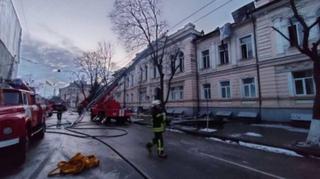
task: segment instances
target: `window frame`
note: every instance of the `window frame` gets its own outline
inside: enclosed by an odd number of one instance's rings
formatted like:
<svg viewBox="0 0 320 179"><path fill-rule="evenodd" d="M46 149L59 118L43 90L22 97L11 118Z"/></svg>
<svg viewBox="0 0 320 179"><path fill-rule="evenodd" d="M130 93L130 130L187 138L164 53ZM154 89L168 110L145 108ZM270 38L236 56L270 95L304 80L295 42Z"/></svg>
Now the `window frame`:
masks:
<svg viewBox="0 0 320 179"><path fill-rule="evenodd" d="M242 98L256 98L257 96L257 89L256 78L254 77L249 77L245 78L242 78L241 81L241 94ZM252 79L252 83L247 83L245 84L244 80L246 80L247 79ZM248 94L250 95L246 96L246 89L244 88L248 87L249 92ZM253 85L254 86L254 90L253 92L251 86ZM254 92L254 95L252 95L253 93Z"/></svg>
<svg viewBox="0 0 320 179"><path fill-rule="evenodd" d="M184 88L181 84L181 86L178 86L170 87L169 94L169 100L172 101L176 101L183 100L184 98Z"/></svg>
<svg viewBox="0 0 320 179"><path fill-rule="evenodd" d="M231 85L231 81L229 80L223 80L225 81L221 81L219 82L220 88L220 95L222 99L230 99L232 98ZM227 82L230 84L227 86L221 84L225 82ZM224 98L223 93L224 89L225 91L226 96Z"/></svg>
<svg viewBox="0 0 320 179"><path fill-rule="evenodd" d="M228 43L225 43L218 45L219 61L219 64L222 65L226 65L230 64L229 51L229 45ZM221 57L222 57L221 53L223 53L224 60L223 61L225 63L222 63L222 59ZM222 45L227 46L222 49L224 50L221 50Z"/></svg>
<svg viewBox="0 0 320 179"><path fill-rule="evenodd" d="M210 59L210 50L208 49L201 51L202 68L203 69L207 69L211 68ZM205 54L206 53L208 54Z"/></svg>
<svg viewBox="0 0 320 179"><path fill-rule="evenodd" d="M312 70L311 73L312 75L308 77L302 77L296 78L294 77L294 73L303 72L307 72L311 70L302 70L304 71L295 71L291 72L292 81L292 85L293 91L294 96L314 96L316 92L316 89L314 79L312 72ZM306 81L307 79L311 79L312 80L313 90L313 94L307 94L307 90ZM303 94L297 94L296 83L296 81L302 81L302 84Z"/></svg>
<svg viewBox="0 0 320 179"><path fill-rule="evenodd" d="M204 99L208 100L212 98L211 93L211 84L210 83L206 83L202 85L203 91L203 99Z"/></svg>
<svg viewBox="0 0 320 179"><path fill-rule="evenodd" d="M247 34L239 38L240 50L241 56L241 60L246 60L253 59L255 56L254 47L255 49L253 39L253 34ZM250 38L250 42L252 53L251 51L252 56L249 56L248 44L247 43L243 43L242 40L243 39L245 38ZM244 58L242 49L242 45L246 45L246 56L248 57Z"/></svg>

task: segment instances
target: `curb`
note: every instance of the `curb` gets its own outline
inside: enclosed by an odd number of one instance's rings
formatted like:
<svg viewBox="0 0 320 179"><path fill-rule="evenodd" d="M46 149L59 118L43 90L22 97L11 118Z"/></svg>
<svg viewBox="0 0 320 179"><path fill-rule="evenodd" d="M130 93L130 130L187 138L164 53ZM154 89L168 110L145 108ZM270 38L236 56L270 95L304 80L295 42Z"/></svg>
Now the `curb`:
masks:
<svg viewBox="0 0 320 179"><path fill-rule="evenodd" d="M188 134L190 134L203 137L214 137L225 141L227 140L238 143L241 142L252 143L254 144L267 146L277 148L293 151L307 158L318 157L320 157L320 151L307 151L307 149L305 149L294 147L290 148L292 147L278 146L269 144L261 142L254 141L243 139L218 135L212 133L200 132L199 132L195 130L189 130L178 127L172 126L173 129L179 130Z"/></svg>

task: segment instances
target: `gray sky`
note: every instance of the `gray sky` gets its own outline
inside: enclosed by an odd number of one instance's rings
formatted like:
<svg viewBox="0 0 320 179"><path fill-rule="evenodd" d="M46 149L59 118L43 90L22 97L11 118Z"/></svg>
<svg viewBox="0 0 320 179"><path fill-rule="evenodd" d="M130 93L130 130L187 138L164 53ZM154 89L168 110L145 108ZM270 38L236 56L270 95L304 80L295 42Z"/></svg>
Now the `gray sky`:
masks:
<svg viewBox="0 0 320 179"><path fill-rule="evenodd" d="M112 43L115 51L114 62L118 63L118 66L123 66L129 61L131 56L125 51L117 37L111 30L112 25L107 16L112 9L113 0L12 0L17 11L23 30L23 35L22 50L21 54L22 58L18 73L21 77L33 78L38 82L48 79L57 83L61 86L65 85L71 79L65 74L59 74L52 71L56 68L75 69L72 59L76 53L89 50L96 48L98 42L105 41ZM169 27L174 25L181 20L212 0L163 0L162 7L163 18L168 21ZM231 2L194 24L198 30L204 30L206 33L227 22L232 22L231 12L240 7L252 1L253 0L231 0ZM189 19L182 23L175 29L170 32L173 32L182 27L189 22L193 22L219 6L227 2L227 0L216 0L216 1ZM24 58L30 59L27 62ZM30 63L31 60L36 63Z"/></svg>

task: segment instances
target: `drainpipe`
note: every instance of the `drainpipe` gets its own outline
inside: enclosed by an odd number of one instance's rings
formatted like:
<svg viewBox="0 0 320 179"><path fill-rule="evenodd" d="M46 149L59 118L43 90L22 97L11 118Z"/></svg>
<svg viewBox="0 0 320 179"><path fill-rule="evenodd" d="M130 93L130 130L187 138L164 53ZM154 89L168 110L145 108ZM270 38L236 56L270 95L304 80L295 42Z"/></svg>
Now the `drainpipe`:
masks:
<svg viewBox="0 0 320 179"><path fill-rule="evenodd" d="M256 20L253 16L252 14L251 17L251 18L253 25L254 40L255 50L256 67L257 76L258 90L258 99L259 105L258 109L259 115L258 113L258 118L261 122L262 118L262 114L261 116L262 108L262 101L261 88L260 71L259 60L257 47L256 30Z"/></svg>

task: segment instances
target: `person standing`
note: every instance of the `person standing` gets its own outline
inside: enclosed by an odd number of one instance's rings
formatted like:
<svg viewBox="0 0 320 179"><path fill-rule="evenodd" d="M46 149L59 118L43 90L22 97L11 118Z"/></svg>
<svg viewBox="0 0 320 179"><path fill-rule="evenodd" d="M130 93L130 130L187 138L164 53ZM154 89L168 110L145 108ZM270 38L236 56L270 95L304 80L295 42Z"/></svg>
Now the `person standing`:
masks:
<svg viewBox="0 0 320 179"><path fill-rule="evenodd" d="M153 127L154 138L153 138L152 142L147 143L147 145L146 146L150 154L152 153L152 149L155 144L157 147L157 151L158 157L162 158L166 158L167 156L164 151L164 145L163 134L165 130L166 120L166 115L163 109L162 109L160 100L155 100L152 102L152 106L151 110Z"/></svg>
<svg viewBox="0 0 320 179"><path fill-rule="evenodd" d="M58 121L57 122L59 127L61 125L62 113L67 110L66 109L65 105L61 104L63 103L58 103L55 107L55 108L57 115L57 119Z"/></svg>

